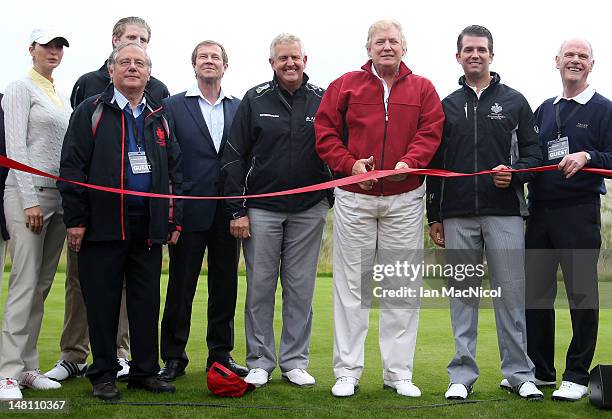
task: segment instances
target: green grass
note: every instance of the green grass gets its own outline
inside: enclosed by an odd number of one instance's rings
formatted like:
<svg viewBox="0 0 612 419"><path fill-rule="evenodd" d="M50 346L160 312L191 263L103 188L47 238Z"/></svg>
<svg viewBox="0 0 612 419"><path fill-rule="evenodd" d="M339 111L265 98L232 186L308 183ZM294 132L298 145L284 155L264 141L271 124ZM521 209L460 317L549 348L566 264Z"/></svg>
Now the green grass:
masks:
<svg viewBox="0 0 612 419"><path fill-rule="evenodd" d="M330 278L320 277L317 282L314 304L314 318L309 371L317 378L317 386L309 389L295 388L281 381L279 370L275 370L270 384L239 399L227 399L211 396L206 387L204 369L206 354L204 335L206 324L204 311L206 296L206 277L202 277L194 305L192 330L188 351L191 360L185 376L176 381L177 391L176 395L151 395L142 391L126 390L125 384L119 384L123 402L172 402L205 404L209 406L142 406L114 405L97 401L91 397L91 387L87 379L74 379L65 383L61 390L45 392L24 390L25 399L68 399L70 417L104 418L111 417L155 418L160 417L233 417L238 416L261 417L277 416L307 418L365 416L388 417L404 416L431 417L435 416L466 417L604 417L606 413L591 406L586 399L573 403L552 402L550 398L551 390L545 390L546 400L540 403L520 400L497 387L501 379L493 310L481 309L478 357L481 373L471 400L483 400L478 404L453 404L448 406L443 396L447 383L446 366L453 353L453 344L448 309L422 309L415 361L414 382L424 391L420 399L404 398L382 388L382 372L378 344L377 311L371 311L371 327L366 344L366 361L360 390L356 396L348 399L335 399L329 393L334 380L332 369L333 324L332 317L332 283ZM39 341L40 363L43 370L51 368L58 357L60 336L63 318L63 298L64 274L58 274L46 304L44 323ZM610 362L612 358L612 349L609 344L612 339L612 310L601 310L599 343L594 364ZM557 317L557 370L563 370L565 352L570 336L569 316L567 310L559 310ZM242 308L244 303L245 281L241 276L236 324L236 340L234 356L240 362L244 361L245 349ZM281 297L278 289L275 324L278 339L281 323ZM5 300L8 275L4 276L1 308ZM268 407L281 407L289 410L265 409ZM164 277L162 295L165 295L166 278Z"/></svg>

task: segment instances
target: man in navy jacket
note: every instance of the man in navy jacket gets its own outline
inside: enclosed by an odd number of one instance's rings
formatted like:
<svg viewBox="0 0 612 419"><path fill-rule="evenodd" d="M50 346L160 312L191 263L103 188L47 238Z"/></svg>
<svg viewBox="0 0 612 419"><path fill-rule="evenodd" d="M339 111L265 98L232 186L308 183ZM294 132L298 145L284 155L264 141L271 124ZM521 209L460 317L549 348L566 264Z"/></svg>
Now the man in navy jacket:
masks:
<svg viewBox="0 0 612 419"><path fill-rule="evenodd" d="M563 43L556 57L556 65L560 72L563 90L559 96L546 100L536 111L535 115L545 165L558 165L559 170L540 173L529 185L530 216L527 222L525 242L527 250L527 308L526 312L528 353L536 368L535 375L538 380L555 386L557 377L554 364L555 334L555 315L554 304L557 288L557 269L561 265L567 294L572 325L572 339L568 348L561 386L551 394L553 400L574 401L586 396L589 379L589 370L594 354L597 338L599 305L597 264L601 242L600 195L607 193L602 175L580 171L584 167L612 169L612 102L597 92L587 81L594 64L593 51L589 42L583 39L570 39Z"/></svg>
<svg viewBox="0 0 612 419"><path fill-rule="evenodd" d="M248 373L247 369L235 363L231 356L234 335L233 324L237 294L237 270L239 251L238 241L229 234L229 220L224 201L210 200L185 200L184 213L184 233L178 243L170 248L169 282L162 324L161 343L161 356L166 365L160 372L160 379L171 381L183 374L189 360L185 351L189 335L193 300L205 252L208 248L208 326L206 339L208 348L207 369L215 360L243 377ZM197 83L187 91L170 97L164 101L164 107L170 124L174 130L184 156L182 163L184 174L184 191L186 195L209 196L221 196L220 168L221 158L233 118L240 101L224 93L221 87L221 81L228 64L228 58L223 46L215 41L203 41L196 46L192 54L192 63Z"/></svg>

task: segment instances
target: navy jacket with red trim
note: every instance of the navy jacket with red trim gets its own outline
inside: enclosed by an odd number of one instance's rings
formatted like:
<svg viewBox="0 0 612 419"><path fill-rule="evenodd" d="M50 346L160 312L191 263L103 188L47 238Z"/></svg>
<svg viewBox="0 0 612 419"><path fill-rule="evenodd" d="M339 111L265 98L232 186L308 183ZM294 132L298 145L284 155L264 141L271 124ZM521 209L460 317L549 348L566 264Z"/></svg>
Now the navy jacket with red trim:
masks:
<svg viewBox="0 0 612 419"><path fill-rule="evenodd" d="M128 157L128 144L127 125L123 111L112 101L114 94L113 84L108 86L104 93L87 99L74 111L63 144L60 166L60 176L66 179L108 187L127 188L127 171L131 170ZM82 187L64 182L58 182L64 210L64 222L67 227L87 226L85 240L94 241L125 240L130 238L126 196ZM182 195L181 151L162 113L162 108L145 92L147 101L145 112L145 145L152 172L151 193ZM182 216L182 204L181 200L149 198L149 239L156 244L166 243L169 231L180 230Z"/></svg>

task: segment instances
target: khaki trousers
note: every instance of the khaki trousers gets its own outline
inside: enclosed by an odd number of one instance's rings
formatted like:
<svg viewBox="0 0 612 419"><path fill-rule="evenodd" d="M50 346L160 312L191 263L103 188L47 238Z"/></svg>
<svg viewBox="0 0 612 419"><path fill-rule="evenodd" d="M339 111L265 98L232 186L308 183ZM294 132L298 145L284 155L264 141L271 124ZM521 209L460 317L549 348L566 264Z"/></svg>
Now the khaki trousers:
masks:
<svg viewBox="0 0 612 419"><path fill-rule="evenodd" d="M5 261L6 252L7 246L7 242L1 238L0 239L0 302L2 298L2 284L4 271Z"/></svg>
<svg viewBox="0 0 612 419"><path fill-rule="evenodd" d="M4 205L7 228L11 237L9 245L13 265L11 270L0 339L0 377L18 378L22 372L39 368L37 342L43 317L44 303L53 281L66 234L66 230L62 220L63 212L59 191L54 188L37 188L36 190L44 218L43 231L39 234L34 234L25 226L25 217L19 193L15 186L7 185L4 196Z"/></svg>

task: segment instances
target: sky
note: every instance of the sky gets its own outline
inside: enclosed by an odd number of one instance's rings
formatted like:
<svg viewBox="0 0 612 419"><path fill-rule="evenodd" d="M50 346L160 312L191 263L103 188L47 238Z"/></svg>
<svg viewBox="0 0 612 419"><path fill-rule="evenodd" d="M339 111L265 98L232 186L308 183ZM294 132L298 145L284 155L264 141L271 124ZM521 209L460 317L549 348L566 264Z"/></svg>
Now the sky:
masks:
<svg viewBox="0 0 612 419"><path fill-rule="evenodd" d="M593 44L595 64L589 83L607 97L612 98L612 56L609 44L611 37L609 14L605 9L606 2L599 0L568 1L564 0L459 1L331 0L289 1L195 1L131 2L110 0L103 2L60 0L37 1L21 0L3 4L0 31L6 45L0 77L0 92L4 91L9 82L25 75L31 66L31 58L28 52L28 36L34 27L55 28L65 32L71 46L65 49L64 61L54 72L56 89L68 95L80 74L98 69L110 53L112 27L119 18L132 15L143 17L151 26L152 34L148 50L153 62L152 74L168 86L172 94L184 91L195 82L189 57L195 45L206 38L222 42L229 54L229 66L223 81L224 92L240 97L251 87L271 79L272 71L268 62L270 41L280 32L292 33L302 38L308 58L306 69L312 83L324 87L343 73L357 69L367 61L365 42L369 25L378 19L391 18L402 23L407 41L407 53L404 61L413 72L432 80L441 99L457 88L457 81L462 72L455 59L457 34L466 26L480 23L493 33L495 54L492 69L500 73L502 82L522 92L534 109L544 100L562 92L559 74L554 65L554 58L562 41L571 37L584 37Z"/></svg>

